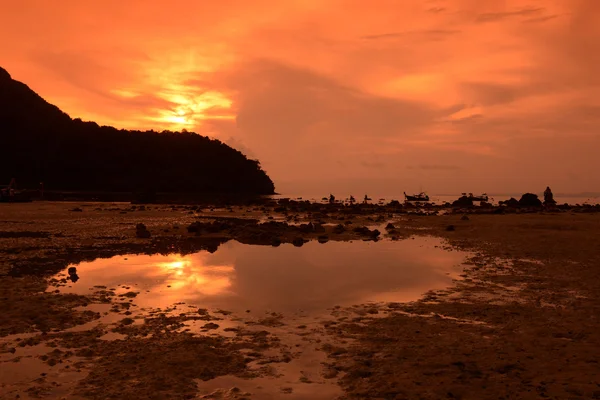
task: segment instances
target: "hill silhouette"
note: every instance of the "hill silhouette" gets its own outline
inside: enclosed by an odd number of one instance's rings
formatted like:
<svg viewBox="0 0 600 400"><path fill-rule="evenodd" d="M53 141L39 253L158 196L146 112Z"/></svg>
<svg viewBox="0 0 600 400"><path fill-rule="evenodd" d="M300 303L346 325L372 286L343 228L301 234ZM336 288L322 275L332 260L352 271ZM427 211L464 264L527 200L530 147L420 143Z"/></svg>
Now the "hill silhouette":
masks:
<svg viewBox="0 0 600 400"><path fill-rule="evenodd" d="M21 187L37 188L41 181L48 190L139 192L143 191L189 193L274 194L274 184L262 169L258 161L249 159L240 152L219 141L193 133L119 130L115 128L71 118L57 107L47 102L23 83L13 80L8 72L0 67L0 185L7 184L14 176Z"/></svg>

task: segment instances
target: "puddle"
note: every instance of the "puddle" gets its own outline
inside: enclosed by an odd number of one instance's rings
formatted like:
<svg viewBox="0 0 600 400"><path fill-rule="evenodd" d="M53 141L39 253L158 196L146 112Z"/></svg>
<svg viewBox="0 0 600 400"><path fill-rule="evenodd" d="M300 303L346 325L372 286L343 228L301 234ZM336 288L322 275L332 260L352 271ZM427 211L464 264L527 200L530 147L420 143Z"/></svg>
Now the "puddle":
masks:
<svg viewBox="0 0 600 400"><path fill-rule="evenodd" d="M16 347L14 353L0 354L0 398L13 398L30 399L43 397L56 398L63 398L70 393L70 389L74 386L76 382L85 377L87 372L76 367L77 357L73 357L50 366L40 359L40 355L49 353L54 349L43 344L32 346ZM5 342L7 338L3 338L0 342Z"/></svg>
<svg viewBox="0 0 600 400"><path fill-rule="evenodd" d="M226 375L207 381L196 381L200 398L229 399L249 397L256 399L331 399L342 394L337 382L338 377L327 365L327 357L322 348L326 343L344 347L348 340L340 341L327 333L327 326L358 317L365 322L370 318L384 317L388 311L378 311L373 303L415 301L429 291L448 287L462 272L468 253L442 250L446 243L439 239L430 237L415 237L410 240L397 241L309 242L299 248L287 243L278 247L246 245L233 241L222 244L214 254L204 251L188 255L124 255L75 265L78 277L77 281L66 280L68 269L50 279L49 291L58 290L63 293L90 294L101 291L114 293L109 304L91 304L83 308L102 315L98 320L69 329L73 332L103 327L102 341L130 341L128 335L111 330L127 315L131 324L144 324L144 317L180 316L182 323L178 331L210 336L219 335L236 340L236 332L267 331L277 339L277 345L265 351L266 356L287 361L265 361L264 357L249 363L247 367L258 375L252 379ZM117 303L127 305L124 309L112 310ZM210 313L210 319L197 318Z"/></svg>
<svg viewBox="0 0 600 400"><path fill-rule="evenodd" d="M343 306L373 301L378 302L388 301L403 302L417 300L425 292L449 286L453 277L460 273L460 265L465 259L465 253L445 251L436 247L444 243L431 237L397 242L384 241L374 242L330 242L326 244L310 242L299 248L288 244L277 247L246 245L233 241L221 245L215 253L201 252L189 255L128 255L82 263L76 266L79 279L58 288L63 293L88 294L98 286L114 289L120 301L131 301L141 308L164 308L179 302L209 308L219 308L235 312L256 311L271 311L285 313L314 312L338 305ZM54 277L60 279L66 277L63 273Z"/></svg>

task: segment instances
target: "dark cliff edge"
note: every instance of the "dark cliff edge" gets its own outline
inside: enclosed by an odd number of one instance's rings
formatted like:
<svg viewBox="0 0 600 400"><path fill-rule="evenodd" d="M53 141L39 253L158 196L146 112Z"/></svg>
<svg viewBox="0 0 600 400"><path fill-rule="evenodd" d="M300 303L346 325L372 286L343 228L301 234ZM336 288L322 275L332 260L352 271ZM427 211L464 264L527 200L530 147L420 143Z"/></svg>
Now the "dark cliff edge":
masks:
<svg viewBox="0 0 600 400"><path fill-rule="evenodd" d="M261 167L259 161L249 159L240 152L219 141L193 133L119 130L115 128L71 118L57 107L47 102L23 83L13 80L8 72L0 67L0 185L6 184L15 177L20 188L38 188L42 181L46 190L81 191L141 192L266 195L274 193L274 184Z"/></svg>

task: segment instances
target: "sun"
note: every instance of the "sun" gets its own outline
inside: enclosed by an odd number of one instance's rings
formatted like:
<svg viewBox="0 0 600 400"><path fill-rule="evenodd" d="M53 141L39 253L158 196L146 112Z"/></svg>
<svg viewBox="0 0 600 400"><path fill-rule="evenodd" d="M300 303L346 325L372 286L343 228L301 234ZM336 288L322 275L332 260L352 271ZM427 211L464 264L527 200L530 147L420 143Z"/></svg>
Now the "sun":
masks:
<svg viewBox="0 0 600 400"><path fill-rule="evenodd" d="M166 123L171 125L176 128L184 126L190 126L194 124L193 119L189 119L184 115L168 115L168 114L158 118L157 117L158 121Z"/></svg>
<svg viewBox="0 0 600 400"><path fill-rule="evenodd" d="M166 102L169 106L148 110L148 115L143 116L142 119L152 123L153 128L165 129L173 131L189 130L201 126L205 121L210 120L235 119L235 115L232 110L232 101L223 93L216 91L201 91L197 88L175 84L158 91L155 96ZM133 99L143 95L132 90L119 89L111 92L117 96L128 99Z"/></svg>
<svg viewBox="0 0 600 400"><path fill-rule="evenodd" d="M204 120L215 119L231 119L235 118L231 111L232 101L223 94L216 91L209 91L198 94L193 94L194 88L187 88L177 87L172 90L168 90L160 94L160 97L174 105L171 109L162 109L157 111L159 115L151 119L166 126L170 129L178 130L201 125Z"/></svg>

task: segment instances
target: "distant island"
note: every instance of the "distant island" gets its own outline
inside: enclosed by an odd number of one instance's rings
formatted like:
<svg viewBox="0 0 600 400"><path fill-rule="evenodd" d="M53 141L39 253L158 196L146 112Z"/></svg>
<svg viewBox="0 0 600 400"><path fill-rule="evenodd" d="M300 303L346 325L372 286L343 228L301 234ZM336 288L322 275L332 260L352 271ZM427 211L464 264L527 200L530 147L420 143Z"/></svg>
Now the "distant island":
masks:
<svg viewBox="0 0 600 400"><path fill-rule="evenodd" d="M47 190L138 192L241 194L264 195L274 193L274 185L257 160L248 159L244 154L217 140L193 133L119 130L109 126L100 126L96 123L73 119L57 107L47 102L25 84L12 79L7 71L0 67L0 185L6 184L15 177L20 187L38 188L42 181Z"/></svg>

